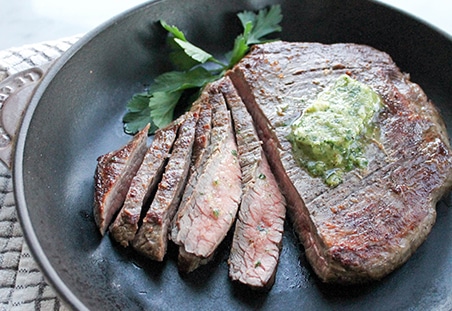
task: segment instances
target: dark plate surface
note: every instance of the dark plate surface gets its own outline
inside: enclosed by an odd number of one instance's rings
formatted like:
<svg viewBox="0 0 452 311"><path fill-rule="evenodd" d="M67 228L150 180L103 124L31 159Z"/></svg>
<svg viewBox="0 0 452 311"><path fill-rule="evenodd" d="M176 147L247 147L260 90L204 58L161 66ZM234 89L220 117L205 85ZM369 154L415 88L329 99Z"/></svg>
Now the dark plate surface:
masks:
<svg viewBox="0 0 452 311"><path fill-rule="evenodd" d="M120 146L131 138L122 133L121 119L125 109L125 103L133 93L144 90L145 84L168 67L164 51L164 34L155 23L161 18L185 31L190 41L219 54L229 50L235 37L241 30L235 14L243 10L256 10L274 3L281 3L284 16L281 39L292 41L347 42L367 44L389 53L403 71L410 73L413 81L420 84L429 96L439 107L451 134L452 124L452 43L449 38L405 15L372 2L360 0L292 0L281 1L168 0L150 2L125 13L107 23L78 42L50 71L39 88L27 111L17 144L14 174L16 197L20 216L28 243L49 280L70 305L77 309L108 310L126 309L169 310L325 310L445 310L452 307L452 213L450 196L438 204L438 219L428 239L405 265L381 281L363 286L346 287L321 284L304 259L304 253L288 223L275 285L269 293L253 292L230 281L227 274L228 238L212 263L187 276L178 275L175 250L170 248L168 258L162 263L151 262L113 244L108 236L102 239L97 231L92 217L93 177L97 157Z"/></svg>

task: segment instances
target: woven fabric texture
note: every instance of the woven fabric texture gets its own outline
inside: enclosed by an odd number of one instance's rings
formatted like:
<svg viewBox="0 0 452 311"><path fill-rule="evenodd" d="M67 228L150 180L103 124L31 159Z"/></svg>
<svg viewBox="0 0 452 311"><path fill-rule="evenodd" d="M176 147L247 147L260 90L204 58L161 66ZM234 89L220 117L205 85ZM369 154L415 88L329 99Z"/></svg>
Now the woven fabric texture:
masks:
<svg viewBox="0 0 452 311"><path fill-rule="evenodd" d="M18 218L15 205L13 191L13 184L10 171L5 165L0 165L0 311L12 310L16 311L29 310L69 310L46 281L38 266L34 260L24 239L23 234ZM29 68L46 64L55 60L78 40L82 36L76 36L54 41L44 42L0 51L0 82L13 74Z"/></svg>

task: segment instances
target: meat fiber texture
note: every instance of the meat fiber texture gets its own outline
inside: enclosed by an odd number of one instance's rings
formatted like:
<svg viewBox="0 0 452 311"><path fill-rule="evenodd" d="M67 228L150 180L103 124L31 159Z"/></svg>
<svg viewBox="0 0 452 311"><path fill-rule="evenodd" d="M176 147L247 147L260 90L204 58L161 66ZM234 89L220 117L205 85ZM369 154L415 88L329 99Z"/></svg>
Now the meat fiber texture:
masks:
<svg viewBox="0 0 452 311"><path fill-rule="evenodd" d="M93 210L95 221L102 235L104 235L114 216L121 207L131 184L132 180L141 164L147 149L147 134L150 126L147 126L135 136L129 143L117 150L108 153L99 157L94 177L95 181L94 206Z"/></svg>
<svg viewBox="0 0 452 311"><path fill-rule="evenodd" d="M146 206L148 200L155 191L157 185L161 178L178 130L181 120L177 120L166 127L157 131L152 142L145 155L142 163L132 181L123 205L115 220L109 228L110 233L115 240L126 248L135 237L138 228L143 206Z"/></svg>
<svg viewBox="0 0 452 311"><path fill-rule="evenodd" d="M212 125L212 107L210 103L209 98L210 97L208 88L202 92L199 99L193 104L193 108L199 109L199 116L198 121L196 125L195 132L195 140L193 146L193 151L190 172L190 176L194 173L196 169L202 165L202 161L204 161L204 155L210 142L210 137Z"/></svg>
<svg viewBox="0 0 452 311"><path fill-rule="evenodd" d="M208 100L212 108L212 128L210 132L210 142L201 158L197 160L199 164L193 171L188 182L178 211L173 220L171 234L172 241L179 246L179 269L184 272L190 272L209 261L217 248L224 239L235 220L242 192L241 187L241 172L237 154L237 147L232 126L230 113L227 109L224 97L217 91L216 82L207 87L209 94Z"/></svg>
<svg viewBox="0 0 452 311"><path fill-rule="evenodd" d="M439 113L418 85L410 81L408 75L403 74L388 55L368 46L348 44L291 43L278 41L254 46L252 51L228 74L253 117L270 163L288 202L288 212L305 250L306 256L317 275L325 282L354 283L380 279L404 263L426 238L436 220L436 202L450 190L452 182L452 161L449 139ZM376 121L380 131L380 137L368 146L365 154L369 161L368 168L351 171L345 175L343 183L334 188L329 187L319 178L312 177L295 162L290 143L287 139L292 121L299 117L305 107L316 98L317 94L342 74L347 74L370 87L382 97L384 106Z"/></svg>
<svg viewBox="0 0 452 311"><path fill-rule="evenodd" d="M193 143L195 139L195 128L198 118L198 111L190 111L185 117L185 119L180 126L178 136L174 144L174 148L166 166L161 180L157 187L157 191L138 231L132 243L133 247L138 251L148 257L159 262L163 260L167 250L168 234L170 223L176 212L183 192L188 174L192 152Z"/></svg>
<svg viewBox="0 0 452 311"><path fill-rule="evenodd" d="M280 254L286 212L285 201L265 156L251 117L229 78L225 77L220 85L220 89L232 114L238 149L238 155L242 173L242 182L243 194L235 227L229 259L229 274L232 280L236 280L255 289L269 288L273 285Z"/></svg>

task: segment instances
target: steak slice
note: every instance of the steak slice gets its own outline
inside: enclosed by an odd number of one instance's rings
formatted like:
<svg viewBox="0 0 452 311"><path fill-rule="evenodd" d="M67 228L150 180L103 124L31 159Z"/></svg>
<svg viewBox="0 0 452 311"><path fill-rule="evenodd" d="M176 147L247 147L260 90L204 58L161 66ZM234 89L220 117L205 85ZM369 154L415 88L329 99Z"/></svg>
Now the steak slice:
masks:
<svg viewBox="0 0 452 311"><path fill-rule="evenodd" d="M272 167L288 202L288 212L299 237L305 248L306 256L317 275L325 282L353 283L382 278L405 262L425 239L433 226L436 216L436 203L444 194L449 192L452 184L452 162L450 145L444 125L438 112L419 86L409 80L408 76L403 74L388 55L367 46L352 44L289 43L280 41L256 46L229 74L239 93L252 115ZM290 124L319 93L342 74L347 74L355 79L368 85L381 96L385 106L376 121L381 136L368 146L364 153L369 161L367 169L350 171L345 175L342 183L334 188L327 187L321 179L312 177L296 163L287 137L291 130Z"/></svg>
<svg viewBox="0 0 452 311"><path fill-rule="evenodd" d="M231 117L223 97L218 90L218 84L214 83L205 88L210 93L209 100L212 107L212 128L210 138L210 143L200 162L200 166L195 169L186 187L179 210L173 220L171 236L172 241L180 246L179 257L179 270L185 272L190 272L210 260L218 246L227 234L235 219L241 195L241 174L240 167L237 157L237 148L231 122Z"/></svg>
<svg viewBox="0 0 452 311"><path fill-rule="evenodd" d="M121 148L101 156L97 158L98 163L95 171L94 180L95 187L94 196L94 207L93 211L95 221L102 235L104 235L112 219L123 203L133 178L142 162L148 145L146 145L149 125L135 135L131 141Z"/></svg>
<svg viewBox="0 0 452 311"><path fill-rule="evenodd" d="M150 258L157 261L162 261L166 253L167 247L169 224L176 211L179 204L181 195L185 185L190 165L193 144L195 136L195 127L198 117L198 111L191 111L186 113L185 119L181 125L178 132L178 136L174 144L173 150L168 162L154 198L132 243L132 245L137 251Z"/></svg>
<svg viewBox="0 0 452 311"><path fill-rule="evenodd" d="M157 185L160 180L164 170L166 162L175 139L181 121L176 120L168 126L159 130L155 134L154 139L151 145L148 149L142 163L133 180L126 196L124 204L117 216L116 219L109 228L110 233L115 240L126 248L134 238L138 229L138 224L141 216L142 208L150 198L155 191Z"/></svg>
<svg viewBox="0 0 452 311"><path fill-rule="evenodd" d="M198 167L203 166L201 164L204 160L204 155L208 145L210 141L210 136L212 124L212 107L209 101L209 96L210 96L208 91L203 91L199 99L194 103L194 107L199 107L199 116L195 131L195 141L193 146L192 163L190 174L193 174L193 171Z"/></svg>
<svg viewBox="0 0 452 311"><path fill-rule="evenodd" d="M251 117L229 78L225 76L221 89L232 115L238 148L239 162L241 167L243 191L241 204L236 223L229 260L229 274L232 279L257 289L262 288L269 288L273 285L283 236L285 215L285 201L265 156Z"/></svg>

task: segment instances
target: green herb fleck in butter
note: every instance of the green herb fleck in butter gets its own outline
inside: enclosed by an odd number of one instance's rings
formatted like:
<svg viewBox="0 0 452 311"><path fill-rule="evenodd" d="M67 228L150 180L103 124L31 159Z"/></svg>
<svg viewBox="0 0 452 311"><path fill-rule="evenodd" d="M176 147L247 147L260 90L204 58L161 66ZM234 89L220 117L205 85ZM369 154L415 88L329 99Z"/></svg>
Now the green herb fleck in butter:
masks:
<svg viewBox="0 0 452 311"><path fill-rule="evenodd" d="M366 144L366 137L370 137L375 129L372 124L373 117L383 106L380 97L368 86L345 75L341 75L333 84L320 93L313 103L306 108L300 118L294 121L291 127L291 133L288 138L292 144L294 154L300 164L312 175L322 177L326 184L334 187L341 183L344 172L357 168L363 168L367 166L367 160L364 155L364 151Z"/></svg>

